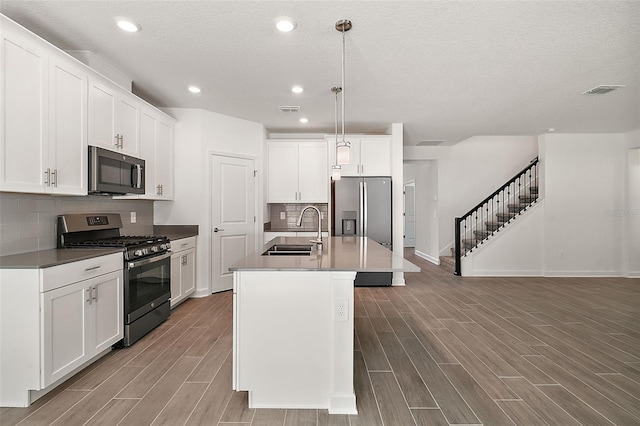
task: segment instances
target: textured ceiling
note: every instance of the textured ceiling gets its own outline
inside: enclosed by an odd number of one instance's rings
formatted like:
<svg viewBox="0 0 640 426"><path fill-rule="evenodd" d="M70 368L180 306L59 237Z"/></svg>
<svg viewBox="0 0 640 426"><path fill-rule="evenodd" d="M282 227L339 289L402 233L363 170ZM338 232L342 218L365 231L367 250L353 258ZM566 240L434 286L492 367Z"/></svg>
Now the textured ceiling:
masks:
<svg viewBox="0 0 640 426"><path fill-rule="evenodd" d="M384 132L392 122L404 122L405 145L414 145L423 140L444 140L446 146L475 135L537 135L552 127L563 133L624 132L640 128L640 1L542 1L466 2L428 1L0 1L1 12L64 50L89 50L133 80L135 93L160 107L200 108L262 123L272 132L334 132L334 97L329 88L340 83L342 35L333 28L336 20L351 19L354 28L346 34L346 132ZM141 33L125 34L114 26L114 16L131 17L143 26ZM273 19L284 14L297 20L297 29L285 35L274 29ZM599 96L580 95L599 84L623 84L627 88ZM281 113L279 105L301 105L300 113ZM189 83L203 87L199 96L185 91ZM306 89L298 96L289 90L296 83ZM309 117L309 124L299 124L300 116Z"/></svg>

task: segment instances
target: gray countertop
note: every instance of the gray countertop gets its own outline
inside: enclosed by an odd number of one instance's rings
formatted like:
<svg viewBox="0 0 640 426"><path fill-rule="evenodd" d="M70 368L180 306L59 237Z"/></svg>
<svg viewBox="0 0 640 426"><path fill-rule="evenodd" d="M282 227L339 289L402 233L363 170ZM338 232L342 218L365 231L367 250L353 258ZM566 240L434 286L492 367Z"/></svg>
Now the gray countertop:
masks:
<svg viewBox="0 0 640 426"><path fill-rule="evenodd" d="M153 235L165 236L174 241L179 239L186 238L198 235L199 229L199 225L153 225Z"/></svg>
<svg viewBox="0 0 640 426"><path fill-rule="evenodd" d="M122 248L102 248L80 249L75 248L71 249L51 249L4 256L0 257L0 269L38 269L51 267L73 262L84 260L114 253L122 253Z"/></svg>
<svg viewBox="0 0 640 426"><path fill-rule="evenodd" d="M368 272L419 272L420 268L372 240L365 237L335 237L325 238L322 251L318 251L314 248L309 256L262 256L262 253L275 244L311 244L308 237L277 237L266 244L258 251L248 256L231 266L229 270L270 270L345 271Z"/></svg>

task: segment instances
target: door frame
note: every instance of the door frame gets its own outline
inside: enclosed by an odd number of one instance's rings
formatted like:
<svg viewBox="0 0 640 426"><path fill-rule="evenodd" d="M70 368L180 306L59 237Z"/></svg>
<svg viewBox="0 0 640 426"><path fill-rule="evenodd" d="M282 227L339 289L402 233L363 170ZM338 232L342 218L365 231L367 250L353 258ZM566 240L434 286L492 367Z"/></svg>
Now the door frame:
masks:
<svg viewBox="0 0 640 426"><path fill-rule="evenodd" d="M253 161L254 173L258 173L254 180L254 215L256 219L254 223L255 243L255 251L261 246L262 237L260 232L260 226L262 222L262 215L258 214L261 210L260 205L261 200L259 188L260 188L260 173L263 168L258 166L258 157L219 151L213 151L211 150L207 152L207 169L206 193L208 198L207 225L208 249L207 253L208 273L208 280L207 285L208 291L207 295L212 294L213 266L212 258L213 250L213 222L212 218L213 210L212 182L213 176L213 157L219 157L234 158Z"/></svg>

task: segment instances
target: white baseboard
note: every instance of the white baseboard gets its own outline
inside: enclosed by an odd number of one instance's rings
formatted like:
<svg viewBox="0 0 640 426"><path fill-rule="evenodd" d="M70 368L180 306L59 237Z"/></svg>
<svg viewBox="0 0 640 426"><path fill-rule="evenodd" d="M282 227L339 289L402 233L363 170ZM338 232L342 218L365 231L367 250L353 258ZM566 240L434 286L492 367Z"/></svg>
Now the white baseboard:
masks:
<svg viewBox="0 0 640 426"><path fill-rule="evenodd" d="M434 258L434 257L421 252L417 250L415 250L415 255L430 262L435 264L436 265L440 265L440 259L438 258Z"/></svg>
<svg viewBox="0 0 640 426"><path fill-rule="evenodd" d="M627 277L632 278L640 278L640 271L629 271L627 275Z"/></svg>
<svg viewBox="0 0 640 426"><path fill-rule="evenodd" d="M464 276L485 277L529 277L544 276L543 272L539 270L476 270L471 274L463 274Z"/></svg>
<svg viewBox="0 0 640 426"><path fill-rule="evenodd" d="M547 277L583 277L587 278L592 277L619 277L623 276L620 272L616 271L545 271L544 276Z"/></svg>

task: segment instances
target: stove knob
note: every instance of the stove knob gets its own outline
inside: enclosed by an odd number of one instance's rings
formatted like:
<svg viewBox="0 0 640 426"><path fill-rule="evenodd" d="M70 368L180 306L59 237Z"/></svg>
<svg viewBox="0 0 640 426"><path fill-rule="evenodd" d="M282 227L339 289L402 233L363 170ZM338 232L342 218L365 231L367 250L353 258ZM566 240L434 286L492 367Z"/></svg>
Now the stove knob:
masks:
<svg viewBox="0 0 640 426"><path fill-rule="evenodd" d="M134 252L134 256L142 256L144 254L142 250L135 250Z"/></svg>
<svg viewBox="0 0 640 426"><path fill-rule="evenodd" d="M158 252L158 247L156 246L152 246L151 248L151 252Z"/></svg>

